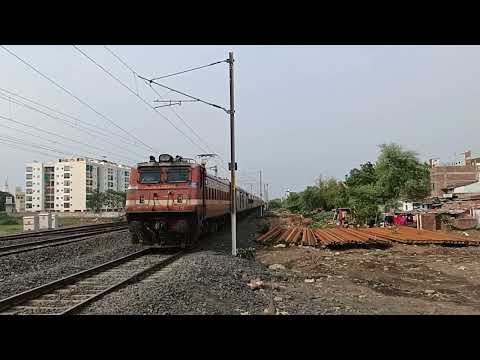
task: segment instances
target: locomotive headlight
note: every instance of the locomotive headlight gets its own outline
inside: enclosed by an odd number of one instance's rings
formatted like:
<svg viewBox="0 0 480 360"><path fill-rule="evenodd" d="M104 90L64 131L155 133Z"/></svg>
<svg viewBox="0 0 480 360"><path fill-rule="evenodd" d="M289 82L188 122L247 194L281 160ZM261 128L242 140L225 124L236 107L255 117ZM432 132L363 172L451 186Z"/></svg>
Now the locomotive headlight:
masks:
<svg viewBox="0 0 480 360"><path fill-rule="evenodd" d="M173 157L171 155L167 154L161 154L159 157L159 162L171 162L173 161Z"/></svg>

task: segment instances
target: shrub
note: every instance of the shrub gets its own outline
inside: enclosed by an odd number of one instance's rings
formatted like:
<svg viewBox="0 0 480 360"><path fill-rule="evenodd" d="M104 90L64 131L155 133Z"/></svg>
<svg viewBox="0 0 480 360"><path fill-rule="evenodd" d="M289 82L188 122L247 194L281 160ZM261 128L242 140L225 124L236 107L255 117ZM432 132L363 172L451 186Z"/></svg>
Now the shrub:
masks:
<svg viewBox="0 0 480 360"><path fill-rule="evenodd" d="M241 248L237 249L237 256L241 258L244 258L249 260L253 260L255 259L255 255L256 249L253 247L249 248Z"/></svg>
<svg viewBox="0 0 480 360"><path fill-rule="evenodd" d="M0 225L16 225L20 224L20 220L16 218L5 215L0 215Z"/></svg>
<svg viewBox="0 0 480 360"><path fill-rule="evenodd" d="M259 226L259 230L257 231L261 234L264 234L270 230L270 224L267 222L262 222Z"/></svg>

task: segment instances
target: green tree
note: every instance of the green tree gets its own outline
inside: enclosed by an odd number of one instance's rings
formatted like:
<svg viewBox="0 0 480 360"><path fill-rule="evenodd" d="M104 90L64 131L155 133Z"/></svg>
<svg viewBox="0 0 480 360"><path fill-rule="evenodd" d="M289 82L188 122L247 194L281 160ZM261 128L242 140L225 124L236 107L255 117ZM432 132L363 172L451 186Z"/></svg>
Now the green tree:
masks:
<svg viewBox="0 0 480 360"><path fill-rule="evenodd" d="M385 200L396 200L400 199L407 200L421 200L429 196L430 190L430 178L428 165L423 164L419 161L415 152L409 150L405 150L398 144L392 143L390 144L384 144L380 145L380 154L375 166L375 171L377 175L377 187Z"/></svg>
<svg viewBox="0 0 480 360"><path fill-rule="evenodd" d="M126 194L125 192L121 192L110 190L106 190L108 191L104 193L103 205L108 207L112 209L121 209L125 207L126 199Z"/></svg>
<svg viewBox="0 0 480 360"><path fill-rule="evenodd" d="M6 199L7 196L10 196L14 198L15 197L11 194L6 192L0 191L0 211L5 211L5 207Z"/></svg>
<svg viewBox="0 0 480 360"><path fill-rule="evenodd" d="M351 172L346 176L345 184L350 187L362 185L375 184L377 181L377 174L375 170L375 166L370 162L368 162L360 165L360 169L355 168L349 171Z"/></svg>
<svg viewBox="0 0 480 360"><path fill-rule="evenodd" d="M273 199L269 201L269 208L272 209L278 209L282 207L282 200L280 199Z"/></svg>
<svg viewBox="0 0 480 360"><path fill-rule="evenodd" d="M91 194L87 195L87 208L92 210L93 212L98 213L100 212L102 208L105 201L105 195L97 190L93 190Z"/></svg>

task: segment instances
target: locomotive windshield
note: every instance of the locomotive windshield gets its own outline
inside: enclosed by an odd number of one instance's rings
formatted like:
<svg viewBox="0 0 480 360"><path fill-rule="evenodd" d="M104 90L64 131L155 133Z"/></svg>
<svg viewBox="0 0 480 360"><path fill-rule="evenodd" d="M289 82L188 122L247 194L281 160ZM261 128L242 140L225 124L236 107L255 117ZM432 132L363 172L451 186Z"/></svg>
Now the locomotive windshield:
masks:
<svg viewBox="0 0 480 360"><path fill-rule="evenodd" d="M174 183L185 182L189 181L189 167L161 167L159 168L147 168L139 170L139 177L140 183L148 184L169 183Z"/></svg>

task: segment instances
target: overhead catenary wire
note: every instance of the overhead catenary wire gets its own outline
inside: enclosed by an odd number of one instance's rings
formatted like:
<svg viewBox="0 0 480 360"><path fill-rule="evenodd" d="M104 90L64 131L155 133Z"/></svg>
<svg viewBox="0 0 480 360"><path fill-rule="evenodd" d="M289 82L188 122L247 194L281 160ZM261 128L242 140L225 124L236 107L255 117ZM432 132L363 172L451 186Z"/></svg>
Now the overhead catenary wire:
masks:
<svg viewBox="0 0 480 360"><path fill-rule="evenodd" d="M38 148L58 154L65 156L70 156L73 155L67 152L58 150L59 149L50 148L40 144L30 143L18 138L10 137L4 135L0 135L0 142L6 145L14 148L16 147L29 152L34 153L38 153L46 156L51 158L52 155L38 150ZM76 155L86 158L95 159L91 156L86 156L86 154L80 153ZM24 146L30 147L35 149L33 150L22 148ZM129 165L124 165L130 168L133 168ZM5 136L7 138L1 138ZM17 145L20 144L21 146Z"/></svg>
<svg viewBox="0 0 480 360"><path fill-rule="evenodd" d="M228 114L231 112L225 108L221 106L201 99L197 97L193 96L181 91L174 89L163 84L161 84L151 79L149 79L140 75L137 76L150 84L156 84L156 85L167 89L185 96L189 98L193 99L205 104L221 109L227 113Z"/></svg>
<svg viewBox="0 0 480 360"><path fill-rule="evenodd" d="M53 156L52 155L38 150L34 150L28 149L18 145L14 145L3 141L0 139L0 143L6 146L11 148L18 149L32 153L39 154L49 157Z"/></svg>
<svg viewBox="0 0 480 360"><path fill-rule="evenodd" d="M115 154L109 152L97 147L90 144L87 144L82 142L63 135L57 134L48 130L43 129L32 125L31 124L27 124L18 120L13 119L6 117L0 115L0 118L14 123L19 124L25 127L34 129L37 131L48 134L54 136L85 146L89 148L95 148L105 153L108 153L113 154L114 158L120 159L123 157L119 157ZM132 160L134 159L129 159Z"/></svg>
<svg viewBox="0 0 480 360"><path fill-rule="evenodd" d="M181 116L172 108L171 109L172 111L179 120L183 122L186 127L208 148L211 153L218 153L212 149L209 145L188 123L185 119ZM103 47L122 64L129 70L132 72L136 78L138 74L133 67L107 46ZM161 95L152 87L150 82L150 89L155 92L160 99L163 99L163 97L174 90L170 90L163 95ZM196 68L195 69L201 68L203 67L212 66L229 60L222 60L224 61L219 61L208 65ZM223 164L219 164L225 171L229 171ZM218 154L216 155L224 162L226 161ZM196 102L200 100L181 100L184 101L194 101ZM184 71L180 73L188 72ZM173 76L173 74L167 76ZM188 70L190 71L194 69ZM138 88L137 91L138 94Z"/></svg>
<svg viewBox="0 0 480 360"><path fill-rule="evenodd" d="M55 120L58 120L64 122L73 128L77 129L86 133L95 138L99 138L93 133L92 133L90 129L85 129L82 127L68 120L62 119L56 116L47 113L34 107L27 104L23 103L22 102L13 100L14 103L18 105L29 109L38 112L51 118ZM101 140L120 149L121 152L125 151L125 149L107 140ZM102 149L100 148L96 148L99 149L104 152L108 152L110 151ZM0 96L0 100L1 99L5 100L5 96L4 98L1 94ZM90 145L88 146L95 147L94 145Z"/></svg>
<svg viewBox="0 0 480 360"><path fill-rule="evenodd" d="M31 64L25 60L20 57L12 51L3 45L0 45L4 50L16 58L31 69L44 78L74 98L82 104L113 125L134 139L137 143L141 144L147 148L152 151L156 151L155 149L141 140L119 125L114 121L105 115L101 113L92 106L74 94L63 86L46 75L40 71Z"/></svg>
<svg viewBox="0 0 480 360"><path fill-rule="evenodd" d="M91 57L83 51L77 46L73 45L76 50L89 60L102 70L108 75L120 84L139 99L150 108L167 121L178 131L194 145L201 149L203 151L207 151L203 147L198 144L189 136L179 128L167 117L161 113L153 106L147 102L147 101L119 79L104 67L97 62Z"/></svg>
<svg viewBox="0 0 480 360"><path fill-rule="evenodd" d="M87 128L91 131L97 132L103 136L108 137L114 136L118 137L124 141L130 141L130 139L124 136L111 131L111 130L101 127L96 124L90 123L69 114L67 114L58 110L18 94L8 90L0 87L0 91L29 102L69 118L78 122L85 125L85 128ZM129 143L133 145L138 145L135 143ZM92 127L92 129L89 128Z"/></svg>
<svg viewBox="0 0 480 360"><path fill-rule="evenodd" d="M182 71L166 75L158 77L153 78L150 80L157 80L166 78L182 74L196 70L201 69L219 64L221 63L228 62L228 59L224 60L223 60L212 63L205 65L200 66Z"/></svg>

